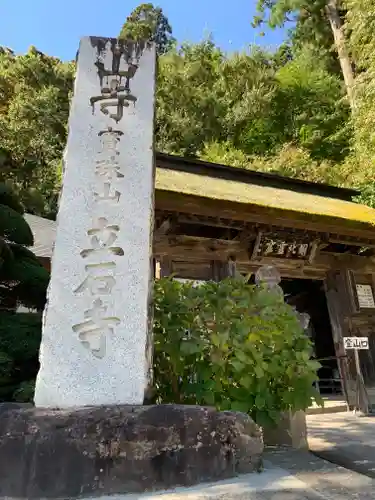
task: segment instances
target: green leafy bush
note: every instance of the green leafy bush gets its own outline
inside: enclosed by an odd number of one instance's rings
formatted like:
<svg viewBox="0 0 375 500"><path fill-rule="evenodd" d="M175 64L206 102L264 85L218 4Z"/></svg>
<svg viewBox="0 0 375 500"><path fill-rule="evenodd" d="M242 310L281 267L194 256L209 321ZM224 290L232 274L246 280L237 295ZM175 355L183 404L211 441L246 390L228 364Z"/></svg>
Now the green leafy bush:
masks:
<svg viewBox="0 0 375 500"><path fill-rule="evenodd" d="M39 366L38 357L39 347L41 339L42 318L40 313L24 313L8 312L2 311L0 318L0 402L13 401L27 402L32 401L33 395L33 385Z"/></svg>
<svg viewBox="0 0 375 500"><path fill-rule="evenodd" d="M261 425L277 421L280 411L306 409L318 395L312 386L319 364L311 360L311 343L303 331L291 307L284 303L281 297L264 289L248 285L242 280L229 279L218 283L208 282L196 286L192 283L184 283L171 279L163 279L155 282L154 306L154 374L156 401L164 403L198 404L214 406L222 410L229 409L248 413Z"/></svg>
<svg viewBox="0 0 375 500"><path fill-rule="evenodd" d="M361 195L359 196L354 198L354 201L367 205L373 208L375 208L375 182L373 182L366 185L361 186Z"/></svg>

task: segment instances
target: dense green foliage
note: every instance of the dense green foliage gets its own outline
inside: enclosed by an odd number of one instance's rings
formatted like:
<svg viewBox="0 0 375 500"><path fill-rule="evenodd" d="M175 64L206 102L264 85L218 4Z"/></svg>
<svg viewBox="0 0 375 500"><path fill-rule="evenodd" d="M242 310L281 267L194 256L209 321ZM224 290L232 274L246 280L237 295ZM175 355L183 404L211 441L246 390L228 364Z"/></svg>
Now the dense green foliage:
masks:
<svg viewBox="0 0 375 500"><path fill-rule="evenodd" d="M23 209L14 193L5 184L0 184L0 310L1 314L0 325L0 400L22 399L30 397L26 390L28 380L35 377L38 364L37 354L40 341L41 319L40 313L44 308L49 277L48 271L44 269L36 257L27 247L33 246L33 235L23 216ZM15 313L19 305L40 312L30 313Z"/></svg>
<svg viewBox="0 0 375 500"><path fill-rule="evenodd" d="M175 40L172 36L172 29L167 18L163 13L162 9L158 7L155 8L152 3L143 3L133 10L126 20L120 32L120 37L125 39L134 40L151 40L155 42L158 54L160 55L168 51L172 46Z"/></svg>
<svg viewBox="0 0 375 500"><path fill-rule="evenodd" d="M13 400L23 402L27 402L32 400L34 391L34 382L38 368L38 355L41 336L41 327L42 319L40 313L14 313L2 311L0 325L0 402Z"/></svg>
<svg viewBox="0 0 375 500"><path fill-rule="evenodd" d="M271 55L258 48L228 58L209 40L197 45L184 45L179 49L172 50L160 60L157 99L157 136L159 148L170 152L194 155L199 153L210 142L229 142L235 148L248 155L270 156L276 154L283 145L289 143L297 144L307 150L313 158L339 160L345 156L349 148L348 107L341 103L342 90L339 78L329 73L308 50L299 53L294 59L279 67Z"/></svg>
<svg viewBox="0 0 375 500"><path fill-rule="evenodd" d="M375 82L375 4L370 0L348 0L347 28L350 34L349 42L352 53L358 69L355 88L356 104L353 117L354 129L353 145L356 163L352 167L356 170L355 181L360 182L364 185L362 200L375 207Z"/></svg>
<svg viewBox="0 0 375 500"><path fill-rule="evenodd" d="M47 215L55 213L58 193L61 180L61 169L62 153L66 141L69 106L69 97L71 93L74 73L74 65L61 63L58 59L44 55L31 46L27 54L17 56L10 50L0 49L0 181L11 183L25 204L28 212Z"/></svg>
<svg viewBox="0 0 375 500"><path fill-rule="evenodd" d="M33 245L33 235L23 215L23 209L10 188L4 184L0 184L0 302L0 307L13 309L21 305L31 309L43 310L46 298L46 288L48 284L49 274L41 264L35 255L27 248Z"/></svg>
<svg viewBox="0 0 375 500"><path fill-rule="evenodd" d="M259 0L259 15L254 24L266 22L273 26L292 22L289 38L273 54L260 47L251 47L248 51L227 55L210 38L197 44L185 43L178 47L174 40L170 24L162 10L148 3L142 4L129 15L121 30L121 36L135 38L148 37L156 41L159 54L157 92L156 146L158 150L176 154L195 156L214 161L234 164L240 167L276 172L305 179L364 188L361 200L371 204L373 199L374 159L374 46L374 8L369 0L347 1L344 8L337 0L292 0ZM11 181L29 212L53 217L61 178L61 156L66 139L68 111L74 71L74 63L65 63L31 48L26 55L16 56L8 49L2 49L0 56L0 180ZM339 38L332 28L328 6L333 6L338 17ZM355 84L349 85L344 73L347 61ZM355 101L349 97L348 89L354 90Z"/></svg>
<svg viewBox="0 0 375 500"><path fill-rule="evenodd" d="M228 279L219 283L209 282L196 286L192 283L182 283L172 279L163 279L155 282L154 337L155 354L154 369L157 401L165 403L197 404L215 406L219 409L241 411L251 414L258 423L263 424L278 420L279 411L305 409L317 395L312 386L319 364L311 359L311 345L291 307L284 303L283 298L267 290L249 285L243 280Z"/></svg>

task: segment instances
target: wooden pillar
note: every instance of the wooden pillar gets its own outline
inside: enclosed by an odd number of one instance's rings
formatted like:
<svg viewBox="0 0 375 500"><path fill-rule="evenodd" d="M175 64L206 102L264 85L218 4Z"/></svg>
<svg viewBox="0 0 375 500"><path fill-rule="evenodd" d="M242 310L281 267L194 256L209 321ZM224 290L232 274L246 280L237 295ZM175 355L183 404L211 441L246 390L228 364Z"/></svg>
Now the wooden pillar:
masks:
<svg viewBox="0 0 375 500"><path fill-rule="evenodd" d="M211 269L212 279L215 281L220 281L225 279L229 277L234 278L236 275L236 263L233 259L228 259L228 261L221 261L215 260L211 262Z"/></svg>
<svg viewBox="0 0 375 500"><path fill-rule="evenodd" d="M161 257L155 258L155 279L159 279L167 277L171 275L173 271L172 263L171 259L166 256Z"/></svg>
<svg viewBox="0 0 375 500"><path fill-rule="evenodd" d="M342 276L341 271L330 271L327 276L324 282L327 304L331 325L333 339L335 350L335 354L337 358L340 376L343 382L342 385L343 393L349 406L355 405L355 375L350 357L352 353L349 353L349 359L344 349L343 338L349 335L348 323L345 320L345 313L343 305L344 302Z"/></svg>

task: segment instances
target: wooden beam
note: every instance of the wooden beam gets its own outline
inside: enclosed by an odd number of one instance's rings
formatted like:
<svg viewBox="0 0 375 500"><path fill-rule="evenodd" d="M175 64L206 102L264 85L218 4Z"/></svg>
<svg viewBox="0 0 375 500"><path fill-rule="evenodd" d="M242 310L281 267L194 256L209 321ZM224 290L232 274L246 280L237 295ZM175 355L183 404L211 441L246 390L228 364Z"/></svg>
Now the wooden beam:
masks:
<svg viewBox="0 0 375 500"><path fill-rule="evenodd" d="M217 216L206 217L189 213L173 212L166 212L169 214L177 214L178 222L184 224L199 224L203 226L217 227L224 228L233 229L231 228L242 230L246 226L246 222L236 220L224 219L216 215ZM166 213L163 211L157 210L156 213Z"/></svg>
<svg viewBox="0 0 375 500"><path fill-rule="evenodd" d="M214 260L211 262L212 278L215 281L220 281L224 279L229 277L234 278L236 275L236 262L230 258L226 261L222 261Z"/></svg>
<svg viewBox="0 0 375 500"><path fill-rule="evenodd" d="M261 243L263 233L260 231L259 231L256 237L256 238L252 252L250 259L251 260L253 261L257 259Z"/></svg>
<svg viewBox="0 0 375 500"><path fill-rule="evenodd" d="M175 212L170 212L162 210L155 210L155 216L159 219L165 220L169 219L174 220L176 224L181 225L191 224L206 227L226 229L234 229L241 232L233 239L244 241L244 245L257 237L258 230L272 237L272 235L283 237L278 233L284 233L287 235L291 233L298 239L307 238L311 240L320 240L319 249L323 249L331 243L342 244L348 246L375 248L375 237L373 236L371 240L367 238L348 236L344 237L334 233L320 232L312 231L306 228L300 229L277 226L277 224L264 224L258 223L252 224L248 222L237 220L224 219L216 214L215 216L199 215L189 213ZM172 228L168 233L173 231Z"/></svg>
<svg viewBox="0 0 375 500"><path fill-rule="evenodd" d="M158 241L154 241L154 255L169 255L182 258L194 251L196 259L199 254L201 260L227 260L232 255L241 256L244 261L248 260L247 252L242 247L241 242L233 240L222 240L205 238L193 236L179 235L165 236Z"/></svg>
<svg viewBox="0 0 375 500"><path fill-rule="evenodd" d="M236 262L236 272L243 275L249 275L253 274L258 270L260 266L271 264L277 266L281 276L284 278L295 279L306 279L323 281L326 277L327 269L321 267L311 266L307 265L303 267L292 267L285 265L281 262L269 261L261 261L258 263L251 262L243 263ZM177 261L173 260L173 274L177 277L188 279L205 280L211 280L213 279L211 262L194 260L188 261Z"/></svg>
<svg viewBox="0 0 375 500"><path fill-rule="evenodd" d="M329 236L330 237L328 239L329 243L346 245L349 246L355 246L362 247L375 248L375 242L373 243L367 243L363 241L352 239L338 238L334 238Z"/></svg>
<svg viewBox="0 0 375 500"><path fill-rule="evenodd" d="M289 268L279 265L277 268L280 274L283 279L306 279L320 281L324 280L326 272L322 270L310 268ZM260 266L241 264L237 264L237 271L244 275L251 274L255 274Z"/></svg>
<svg viewBox="0 0 375 500"><path fill-rule="evenodd" d="M227 263L227 276L231 278L235 278L237 274L236 263L235 261L230 258Z"/></svg>
<svg viewBox="0 0 375 500"><path fill-rule="evenodd" d="M154 230L154 234L153 235L154 241L157 241L164 236L168 234L174 230L175 226L175 221L170 217L164 219L159 226L159 227Z"/></svg>
<svg viewBox="0 0 375 500"><path fill-rule="evenodd" d="M319 251L319 240L315 240L312 244L312 245L309 257L308 258L308 262L310 265L313 264L314 261Z"/></svg>
<svg viewBox="0 0 375 500"><path fill-rule="evenodd" d="M298 212L289 211L267 207L263 207L256 205L233 202L222 200L216 200L166 191L156 190L155 197L155 202L157 210L165 210L175 212L181 212L211 217L215 217L219 213L221 218L247 223L276 225L291 228L314 231L321 233L330 233L357 238L363 238L371 240L375 243L375 231L370 229L366 224L362 224L363 228L360 228L361 223L358 223L358 228L353 228L343 220L342 224L338 218L336 222L335 217L323 216L315 216ZM316 218L321 219L316 223Z"/></svg>
<svg viewBox="0 0 375 500"><path fill-rule="evenodd" d="M287 272L292 276L306 277L311 272L316 276L322 276L330 270L335 269L351 269L356 272L375 273L375 263L372 258L345 254L337 255L321 252L317 252L313 260L293 259L270 257L262 257L253 262L250 258L247 251L243 249L240 241L232 240L216 240L187 236L171 236L165 235L162 239L154 243L154 255L160 259L166 257L173 261L177 260L189 263L200 262L208 264L215 260L223 262L227 262L232 256L236 261L238 268L247 269L243 272L252 272L262 265L272 265Z"/></svg>
<svg viewBox="0 0 375 500"><path fill-rule="evenodd" d="M196 260L191 262L186 261L175 260L173 263L173 273L177 278L181 278L195 280L205 280L207 281L212 279L212 273L211 262L197 261Z"/></svg>
<svg viewBox="0 0 375 500"><path fill-rule="evenodd" d="M244 229L239 232L238 236L233 239L240 241L243 247L247 250L248 250L252 242L256 239L258 232L255 227L245 227Z"/></svg>
<svg viewBox="0 0 375 500"><path fill-rule="evenodd" d="M211 261L211 280L217 282L221 281L222 277L222 262L218 260L215 260Z"/></svg>
<svg viewBox="0 0 375 500"><path fill-rule="evenodd" d="M169 219L167 219L163 221L157 229L156 229L154 234L158 236L158 235L162 235L166 234L171 227L171 220Z"/></svg>

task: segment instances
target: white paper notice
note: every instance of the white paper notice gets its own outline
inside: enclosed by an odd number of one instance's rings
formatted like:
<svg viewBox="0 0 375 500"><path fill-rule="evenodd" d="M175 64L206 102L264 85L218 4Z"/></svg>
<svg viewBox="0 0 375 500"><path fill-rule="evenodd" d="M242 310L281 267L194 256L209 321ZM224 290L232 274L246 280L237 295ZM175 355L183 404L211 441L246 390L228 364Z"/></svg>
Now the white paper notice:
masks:
<svg viewBox="0 0 375 500"><path fill-rule="evenodd" d="M374 297L371 285L365 285L357 284L356 287L358 299L359 306L362 310L362 308L366 309L371 308L369 309L375 308L375 304Z"/></svg>

